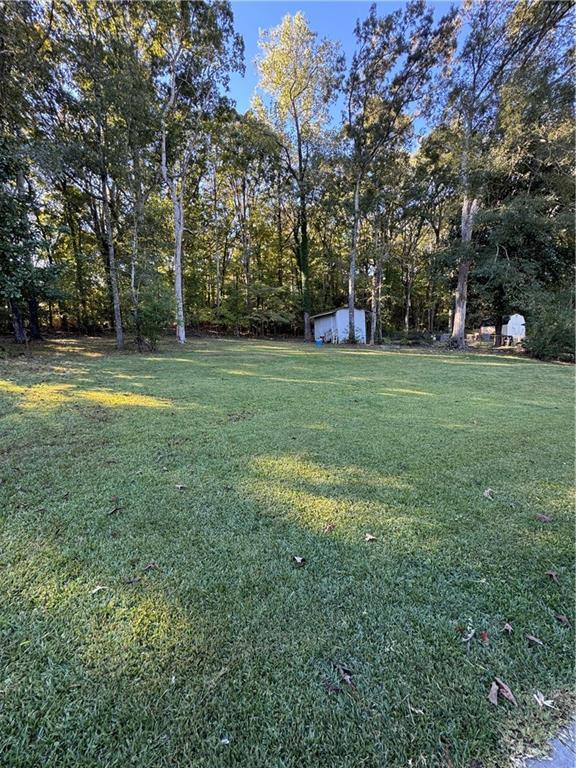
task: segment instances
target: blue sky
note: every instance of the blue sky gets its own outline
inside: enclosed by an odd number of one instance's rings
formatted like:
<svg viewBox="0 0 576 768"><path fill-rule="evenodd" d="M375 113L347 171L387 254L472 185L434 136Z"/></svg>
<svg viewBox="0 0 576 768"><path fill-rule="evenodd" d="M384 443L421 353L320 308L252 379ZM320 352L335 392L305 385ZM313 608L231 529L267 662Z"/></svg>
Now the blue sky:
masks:
<svg viewBox="0 0 576 768"><path fill-rule="evenodd" d="M310 0L302 2L291 2L284 0L232 0L231 4L234 15L235 28L244 38L246 72L244 78L237 74L232 75L230 83L230 95L235 101L239 111L244 112L249 108L251 99L258 80L254 60L259 51L257 43L259 27L266 29L278 25L286 14L293 14L300 9L305 14L312 30L318 33L320 37L326 37L340 42L348 64L351 59L354 48L354 27L357 19L366 17L371 3L363 0ZM405 3L395 0L381 0L377 5L378 13L384 14L402 7ZM438 17L447 12L452 4L446 0L436 0L430 3L434 8Z"/></svg>

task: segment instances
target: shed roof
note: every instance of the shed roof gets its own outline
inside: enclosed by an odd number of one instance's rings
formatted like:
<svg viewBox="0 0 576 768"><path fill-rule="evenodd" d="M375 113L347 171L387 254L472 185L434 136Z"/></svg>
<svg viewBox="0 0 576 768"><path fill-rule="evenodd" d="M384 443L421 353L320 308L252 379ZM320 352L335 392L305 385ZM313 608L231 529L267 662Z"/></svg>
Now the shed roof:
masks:
<svg viewBox="0 0 576 768"><path fill-rule="evenodd" d="M309 319L313 320L320 317L332 315L339 311L344 310L348 311L348 307L340 307L332 310L327 311L313 315ZM365 311L365 310L355 307L355 311Z"/></svg>

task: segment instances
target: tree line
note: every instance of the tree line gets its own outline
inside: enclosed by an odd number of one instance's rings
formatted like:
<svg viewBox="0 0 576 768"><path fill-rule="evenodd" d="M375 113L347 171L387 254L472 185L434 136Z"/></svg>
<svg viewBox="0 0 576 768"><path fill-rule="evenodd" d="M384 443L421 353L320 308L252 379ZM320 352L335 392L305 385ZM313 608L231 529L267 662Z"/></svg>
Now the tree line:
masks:
<svg viewBox="0 0 576 768"><path fill-rule="evenodd" d="M239 114L228 87L230 74L244 71L243 41L235 30L230 4L221 0L129 0L0 0L0 324L22 343L50 328L89 334L111 329L121 350L127 337L143 350L171 326L182 344L190 328L236 333L311 335L311 314L338 306L349 306L349 341L355 341L353 307L368 309L371 344L395 335L449 332L453 346L463 347L466 330L490 316L499 334L505 315L518 310L527 317L535 344L571 346L574 223L573 168L572 4L563 0L469 0L440 18L423 0L408 0L398 11L379 13L374 5L354 27L355 53L346 63L338 42L318 38L301 12L286 16L277 27L260 32L259 83L249 111Z"/></svg>

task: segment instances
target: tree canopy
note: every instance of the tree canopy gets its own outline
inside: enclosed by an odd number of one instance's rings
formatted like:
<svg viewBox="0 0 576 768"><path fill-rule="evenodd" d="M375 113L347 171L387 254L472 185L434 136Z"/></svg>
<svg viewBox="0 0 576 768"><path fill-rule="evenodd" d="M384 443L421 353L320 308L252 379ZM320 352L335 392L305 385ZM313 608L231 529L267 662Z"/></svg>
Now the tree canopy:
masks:
<svg viewBox="0 0 576 768"><path fill-rule="evenodd" d="M538 329L554 308L565 317L573 285L574 215L572 5L560 0L472 0L441 18L422 0L409 0L399 11L379 12L374 5L355 27L355 54L346 63L338 40L320 39L301 11L286 16L276 28L261 31L257 89L249 112L239 113L229 86L231 72L243 72L243 42L235 30L231 6L223 0L163 0L155 3L76 0L0 0L0 325L21 344L51 329L82 333L114 332L119 349L128 341L143 350L172 328L183 344L188 330L311 336L311 315L347 304L351 313L349 341L354 341L353 307L368 309L371 344L398 334L451 334L456 345L463 345L466 332L490 318L498 336L505 316L519 310Z"/></svg>

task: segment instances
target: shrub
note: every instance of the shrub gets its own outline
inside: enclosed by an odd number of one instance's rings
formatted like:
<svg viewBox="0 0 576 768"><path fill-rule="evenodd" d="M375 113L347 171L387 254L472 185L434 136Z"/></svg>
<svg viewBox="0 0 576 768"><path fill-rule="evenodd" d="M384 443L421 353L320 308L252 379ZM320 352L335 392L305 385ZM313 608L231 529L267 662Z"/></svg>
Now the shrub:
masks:
<svg viewBox="0 0 576 768"><path fill-rule="evenodd" d="M532 296L529 305L530 310L527 319L527 338L524 346L531 356L540 359L556 359L571 362L575 361L575 341L574 296L572 290L564 289L541 291Z"/></svg>
<svg viewBox="0 0 576 768"><path fill-rule="evenodd" d="M159 339L167 330L174 317L173 297L170 291L159 283L144 286L140 293L137 310L132 312L132 329L134 333L137 347L140 352L147 350L155 350Z"/></svg>

